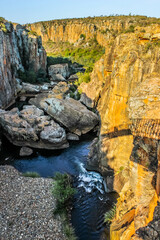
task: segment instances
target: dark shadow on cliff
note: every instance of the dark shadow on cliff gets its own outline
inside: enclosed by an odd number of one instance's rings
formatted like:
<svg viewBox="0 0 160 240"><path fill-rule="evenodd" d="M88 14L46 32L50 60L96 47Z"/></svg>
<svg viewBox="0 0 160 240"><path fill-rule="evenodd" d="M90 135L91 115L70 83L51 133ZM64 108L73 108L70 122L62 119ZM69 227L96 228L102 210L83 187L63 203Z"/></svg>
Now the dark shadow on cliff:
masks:
<svg viewBox="0 0 160 240"><path fill-rule="evenodd" d="M114 127L114 131L104 134L101 135L102 138L108 138L109 139L118 137L131 135L131 130L129 129L124 129L118 130L118 128L116 127Z"/></svg>

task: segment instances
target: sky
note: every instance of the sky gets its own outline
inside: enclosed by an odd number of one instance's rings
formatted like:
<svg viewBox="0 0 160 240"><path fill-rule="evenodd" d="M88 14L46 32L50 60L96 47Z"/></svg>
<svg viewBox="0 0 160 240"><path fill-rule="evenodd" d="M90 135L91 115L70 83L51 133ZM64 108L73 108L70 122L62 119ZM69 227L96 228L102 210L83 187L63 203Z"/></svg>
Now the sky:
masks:
<svg viewBox="0 0 160 240"><path fill-rule="evenodd" d="M73 18L100 16L102 15L106 16L118 14L122 14L126 15L130 14L135 15L142 15L160 18L160 0L100 0L0 0L0 16L10 21L22 24L35 22L40 21L44 21L56 19Z"/></svg>

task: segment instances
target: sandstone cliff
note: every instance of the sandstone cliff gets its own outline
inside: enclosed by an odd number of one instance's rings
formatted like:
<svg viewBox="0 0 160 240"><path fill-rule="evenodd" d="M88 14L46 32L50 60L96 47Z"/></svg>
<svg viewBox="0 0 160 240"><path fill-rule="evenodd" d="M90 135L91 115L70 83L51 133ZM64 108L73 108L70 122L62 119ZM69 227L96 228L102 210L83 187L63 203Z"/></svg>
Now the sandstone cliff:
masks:
<svg viewBox="0 0 160 240"><path fill-rule="evenodd" d="M45 70L46 68L46 54L44 49L42 46L41 37L39 37L32 35L21 26L16 24L15 29L11 23L6 22L0 29L0 108L4 108L13 101L16 95L16 76L17 70L22 70L20 71L28 70L28 68L32 66L33 70L36 72L41 68Z"/></svg>
<svg viewBox="0 0 160 240"><path fill-rule="evenodd" d="M31 29L42 35L43 41L51 40L56 42L61 41L67 41L74 43L79 39L81 34L86 34L86 41L90 38L96 37L98 42L105 47L105 54L95 65L94 69L91 75L91 82L88 84L82 84L81 88L94 103L97 107L101 118L101 129L98 143L96 144L101 169L103 173L113 172L113 187L109 186L110 179L106 176L106 181L111 191L116 190L119 194L115 217L111 226L111 240L122 239L144 239L138 233L135 235L136 230L147 225L152 220L159 195L159 182L160 176L158 165L160 130L160 117L159 113L160 105L160 45L160 29L159 20L143 18L139 22L139 18L127 18L123 19L118 17L113 19L96 19L60 21L42 22L27 26Z"/></svg>

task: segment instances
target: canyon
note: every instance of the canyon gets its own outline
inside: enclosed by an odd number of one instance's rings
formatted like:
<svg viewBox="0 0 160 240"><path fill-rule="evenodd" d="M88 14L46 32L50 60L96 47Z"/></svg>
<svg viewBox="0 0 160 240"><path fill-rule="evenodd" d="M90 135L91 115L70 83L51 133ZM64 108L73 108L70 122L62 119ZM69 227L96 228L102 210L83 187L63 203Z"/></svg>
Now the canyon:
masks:
<svg viewBox="0 0 160 240"><path fill-rule="evenodd" d="M90 163L94 168L95 161L105 179L107 187L111 193L115 191L119 194L116 206L116 212L110 227L110 240L118 240L159 239L160 235L158 221L159 221L160 169L160 115L159 111L160 107L160 30L159 19L154 19L141 16L134 17L128 16L118 16L116 17L109 17L78 19L58 20L46 22L40 22L26 25L27 29L32 33L32 39L27 35L25 30L20 27L16 26L17 30L10 30L11 25L6 24L8 33L0 32L0 37L2 44L0 59L1 64L0 73L0 107L4 108L12 102L16 95L16 70L25 68L27 63L23 60L34 62L34 70L37 71L41 68L46 69L46 53L41 44L47 46L47 41L52 41L56 43L63 42L68 42L71 44L78 44L82 35L85 36L85 43L90 39L96 39L99 44L105 48L105 52L102 56L95 64L92 72L90 76L91 79L89 83L82 83L78 89L90 99L91 105L96 107L101 120L99 137L95 140L90 153ZM70 127L70 131L77 134L81 134L81 130L76 130ZM46 102L42 100L43 108L46 109ZM58 104L62 103L64 99L59 99ZM93 125L95 126L98 120L96 119ZM36 34L41 36L41 38L36 36Z"/></svg>

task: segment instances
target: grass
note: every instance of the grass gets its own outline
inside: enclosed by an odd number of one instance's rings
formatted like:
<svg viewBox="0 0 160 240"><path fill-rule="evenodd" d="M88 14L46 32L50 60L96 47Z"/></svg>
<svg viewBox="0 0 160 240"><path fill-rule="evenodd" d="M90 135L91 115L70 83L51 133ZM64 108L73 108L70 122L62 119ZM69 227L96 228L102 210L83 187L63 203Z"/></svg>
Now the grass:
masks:
<svg viewBox="0 0 160 240"><path fill-rule="evenodd" d="M21 174L25 177L28 177L37 178L41 176L36 172L28 172Z"/></svg>
<svg viewBox="0 0 160 240"><path fill-rule="evenodd" d="M53 196L55 197L56 201L56 207L54 210L54 215L58 214L59 215L60 215L62 223L63 231L66 237L66 239L71 240L76 240L77 238L75 234L74 228L71 226L68 215L69 215L70 204L74 194L75 194L76 191L75 190L72 186L72 182L71 178L68 174L64 174L56 173L55 177L54 178L54 182L53 184L54 186L52 190Z"/></svg>

